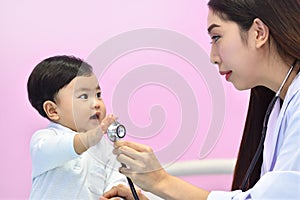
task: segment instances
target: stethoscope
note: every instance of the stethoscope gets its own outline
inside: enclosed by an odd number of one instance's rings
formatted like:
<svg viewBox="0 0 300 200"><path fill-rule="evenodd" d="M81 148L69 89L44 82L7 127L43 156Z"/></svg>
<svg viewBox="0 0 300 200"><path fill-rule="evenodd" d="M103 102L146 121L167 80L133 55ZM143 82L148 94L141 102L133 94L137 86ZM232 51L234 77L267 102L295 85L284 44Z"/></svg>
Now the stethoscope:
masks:
<svg viewBox="0 0 300 200"><path fill-rule="evenodd" d="M118 121L114 121L108 128L107 131L107 135L110 140L110 141L115 142L124 137L125 137L126 133L126 129L124 125L120 124ZM139 200L139 198L135 189L134 185L132 181L129 177L126 177L132 193L135 200ZM123 163L121 163L124 168L124 166L126 167Z"/></svg>
<svg viewBox="0 0 300 200"><path fill-rule="evenodd" d="M245 191L247 182L262 152L263 148L264 141L266 136L267 128L268 123L270 115L280 94L282 89L291 73L293 69L297 62L297 58L291 66L285 78L282 82L278 90L273 98L270 103L267 109L266 113L264 117L263 124L262 133L260 141L258 147L246 173L242 183L241 186L241 190L244 191Z"/></svg>

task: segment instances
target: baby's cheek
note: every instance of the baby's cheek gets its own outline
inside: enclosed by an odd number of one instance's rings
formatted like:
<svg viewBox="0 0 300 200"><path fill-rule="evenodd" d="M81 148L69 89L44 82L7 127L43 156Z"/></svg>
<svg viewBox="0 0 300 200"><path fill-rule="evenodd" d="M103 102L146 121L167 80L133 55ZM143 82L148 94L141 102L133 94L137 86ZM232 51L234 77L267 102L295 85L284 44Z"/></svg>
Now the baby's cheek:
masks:
<svg viewBox="0 0 300 200"><path fill-rule="evenodd" d="M101 109L101 110L100 123L106 116L106 109L102 108L104 109Z"/></svg>

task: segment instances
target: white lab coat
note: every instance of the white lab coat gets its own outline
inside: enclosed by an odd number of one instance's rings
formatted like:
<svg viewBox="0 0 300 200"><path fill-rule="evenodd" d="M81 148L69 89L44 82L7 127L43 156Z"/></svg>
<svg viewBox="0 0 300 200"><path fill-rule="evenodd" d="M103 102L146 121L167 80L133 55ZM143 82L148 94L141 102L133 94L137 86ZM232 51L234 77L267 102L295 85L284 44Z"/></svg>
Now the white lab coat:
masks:
<svg viewBox="0 0 300 200"><path fill-rule="evenodd" d="M269 121L266 139L264 144L263 161L260 180L252 188L247 191L243 192L239 190L229 192L217 191L212 191L207 200L244 200L248 199L259 200L272 200L276 199L281 200L300 200L300 75L298 74L290 86L288 90L281 109L279 105L279 99L276 103L272 111Z"/></svg>

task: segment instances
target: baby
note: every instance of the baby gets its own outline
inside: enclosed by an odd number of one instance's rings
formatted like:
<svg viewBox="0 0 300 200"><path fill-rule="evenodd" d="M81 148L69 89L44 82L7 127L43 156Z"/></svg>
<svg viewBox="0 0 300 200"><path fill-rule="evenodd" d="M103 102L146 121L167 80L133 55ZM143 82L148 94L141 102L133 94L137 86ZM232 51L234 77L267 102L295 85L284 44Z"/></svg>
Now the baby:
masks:
<svg viewBox="0 0 300 200"><path fill-rule="evenodd" d="M106 117L106 108L103 100L101 96L101 90L97 78L93 72L92 68L89 64L78 58L71 56L56 56L45 59L35 67L30 76L27 83L28 97L31 104L43 117L47 118L50 122L47 128L35 132L31 139L30 146L30 150L32 161L32 186L30 199L82 199L86 200L97 199L106 191L112 187L121 183L126 185L126 177L118 172L119 164L112 153L112 146L108 140L102 136L106 131L109 125L115 121L115 117L111 114Z"/></svg>

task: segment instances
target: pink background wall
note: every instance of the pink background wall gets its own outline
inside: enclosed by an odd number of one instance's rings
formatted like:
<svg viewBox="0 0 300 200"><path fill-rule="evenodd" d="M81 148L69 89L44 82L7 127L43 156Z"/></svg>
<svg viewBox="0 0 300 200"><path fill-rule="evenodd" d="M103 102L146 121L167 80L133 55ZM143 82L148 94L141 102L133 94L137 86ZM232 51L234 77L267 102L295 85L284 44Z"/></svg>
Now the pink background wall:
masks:
<svg viewBox="0 0 300 200"><path fill-rule="evenodd" d="M35 65L46 57L61 54L74 55L88 60L93 64L103 90L103 96L109 111L116 113L128 128L128 139L151 145L157 153L162 162L172 162L178 160L218 158L235 158L243 127L248 99L248 92L239 92L218 75L217 67L209 64L210 41L206 29L206 18L207 12L206 1L192 0L188 1L182 0L146 1L136 0L86 1L39 1L35 0L23 1L0 1L0 20L1 90L0 118L1 138L0 152L2 156L0 168L0 199L27 199L31 188L31 164L29 152L29 140L34 131L47 125L47 120L43 119L30 105L27 99L26 85L28 76ZM190 182L208 189L229 189L232 176L227 175L222 176L208 176L184 177ZM157 34L152 34L153 29Z"/></svg>

